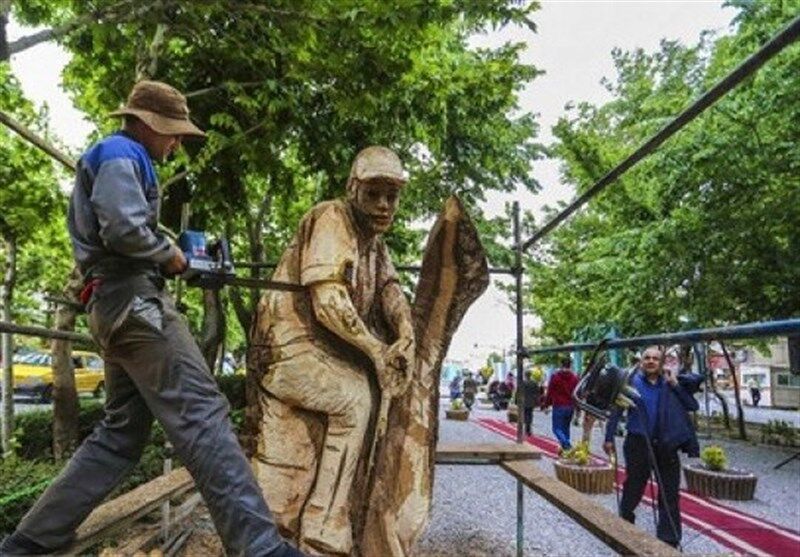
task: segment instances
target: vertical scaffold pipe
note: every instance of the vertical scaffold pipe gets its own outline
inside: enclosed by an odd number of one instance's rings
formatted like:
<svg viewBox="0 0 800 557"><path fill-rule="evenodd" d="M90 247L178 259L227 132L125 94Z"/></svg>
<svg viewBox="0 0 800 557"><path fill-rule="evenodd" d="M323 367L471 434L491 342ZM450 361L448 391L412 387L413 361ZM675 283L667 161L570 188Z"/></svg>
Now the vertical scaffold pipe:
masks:
<svg viewBox="0 0 800 557"><path fill-rule="evenodd" d="M522 283L523 276L522 261L522 251L520 217L520 208L518 202L513 202L515 264L514 270L516 293L516 374L517 378L514 401L517 406L517 443L523 443L524 402L522 398L524 340L523 335L523 316ZM518 478L517 483L517 503L516 507L517 515L517 528L516 551L517 557L523 557L523 540L524 528L523 524L524 512L524 486Z"/></svg>

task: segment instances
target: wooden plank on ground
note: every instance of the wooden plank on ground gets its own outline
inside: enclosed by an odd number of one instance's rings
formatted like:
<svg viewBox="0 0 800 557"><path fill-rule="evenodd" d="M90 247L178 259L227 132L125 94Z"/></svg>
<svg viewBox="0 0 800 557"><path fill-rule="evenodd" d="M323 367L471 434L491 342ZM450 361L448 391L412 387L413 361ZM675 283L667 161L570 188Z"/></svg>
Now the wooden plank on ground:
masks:
<svg viewBox="0 0 800 557"><path fill-rule="evenodd" d="M615 551L623 555L678 557L682 554L678 550L636 527L601 505L593 501L587 496L573 489L553 476L548 475L534 463L522 461L501 462L501 467L569 516Z"/></svg>
<svg viewBox="0 0 800 557"><path fill-rule="evenodd" d="M120 531L129 527L134 521L159 507L163 501L183 494L194 486L192 478L185 468L180 468L168 474L141 485L122 495L97 507L78 528L75 542L68 552L77 554Z"/></svg>
<svg viewBox="0 0 800 557"><path fill-rule="evenodd" d="M530 445L506 442L502 443L484 443L480 444L470 443L442 443L437 446L436 453L436 463L442 464L455 463L498 464L504 461L532 460L541 458L541 453Z"/></svg>

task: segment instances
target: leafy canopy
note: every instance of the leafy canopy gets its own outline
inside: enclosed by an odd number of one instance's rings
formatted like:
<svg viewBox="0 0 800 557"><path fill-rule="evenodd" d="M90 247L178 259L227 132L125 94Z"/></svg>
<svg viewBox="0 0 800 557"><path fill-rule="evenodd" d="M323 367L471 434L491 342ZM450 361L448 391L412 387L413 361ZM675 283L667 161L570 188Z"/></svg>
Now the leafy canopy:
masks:
<svg viewBox="0 0 800 557"><path fill-rule="evenodd" d="M542 334L559 341L570 341L581 328L597 324L615 324L625 336L694 327L783 318L800 315L800 211L800 152L796 149L800 136L796 123L800 115L800 45L794 44L775 57L758 72L632 170L557 231L537 251L534 269L532 307L544 322ZM563 162L562 177L582 192L753 52L800 11L800 1L731 2L740 9L734 34L716 39L706 33L697 46L687 47L665 40L656 53L614 51L617 79L605 82L614 99L601 106L578 104L555 126L556 152Z"/></svg>

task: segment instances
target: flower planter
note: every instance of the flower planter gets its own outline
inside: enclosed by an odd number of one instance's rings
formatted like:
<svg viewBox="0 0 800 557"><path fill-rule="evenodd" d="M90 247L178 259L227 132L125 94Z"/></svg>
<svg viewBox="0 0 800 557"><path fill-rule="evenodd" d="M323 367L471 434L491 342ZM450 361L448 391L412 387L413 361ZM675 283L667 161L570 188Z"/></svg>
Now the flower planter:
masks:
<svg viewBox="0 0 800 557"><path fill-rule="evenodd" d="M467 421L469 417L469 410L465 409L445 409L445 415L446 419L461 421Z"/></svg>
<svg viewBox="0 0 800 557"><path fill-rule="evenodd" d="M613 491L614 477L614 468L609 464L593 464L583 465L571 461L558 459L554 464L557 478L571 487L583 493L591 494L610 493Z"/></svg>
<svg viewBox="0 0 800 557"><path fill-rule="evenodd" d="M683 467L688 490L699 495L708 496L721 499L736 500L749 500L753 499L758 478L752 473L734 469L730 469L722 471L715 471L707 469L701 464L688 464Z"/></svg>
<svg viewBox="0 0 800 557"><path fill-rule="evenodd" d="M507 410L507 418L510 423L516 423L519 418L518 406L511 404L510 403Z"/></svg>

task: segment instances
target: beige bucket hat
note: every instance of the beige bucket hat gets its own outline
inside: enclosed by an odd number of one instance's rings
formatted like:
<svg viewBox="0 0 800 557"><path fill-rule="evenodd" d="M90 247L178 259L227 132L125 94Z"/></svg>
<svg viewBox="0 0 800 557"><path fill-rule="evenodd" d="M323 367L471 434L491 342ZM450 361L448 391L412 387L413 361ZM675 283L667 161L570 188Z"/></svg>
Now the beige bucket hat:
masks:
<svg viewBox="0 0 800 557"><path fill-rule="evenodd" d="M350 178L355 178L361 181L367 181L376 178L384 178L396 183L400 186L404 185L408 180L403 168L402 162L397 154L390 149L382 146L371 146L362 150L357 154L351 167Z"/></svg>
<svg viewBox="0 0 800 557"><path fill-rule="evenodd" d="M166 135L176 135L199 138L205 138L206 134L189 120L189 111L186 99L177 89L163 82L143 80L135 84L124 107L111 113L110 116L116 116L133 115L140 119L152 129L158 133Z"/></svg>

